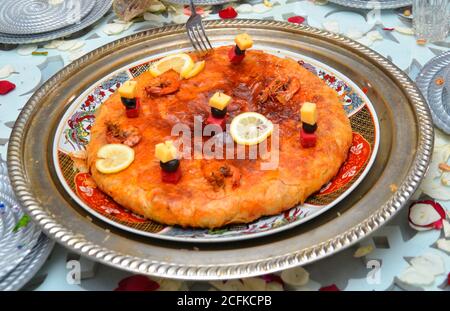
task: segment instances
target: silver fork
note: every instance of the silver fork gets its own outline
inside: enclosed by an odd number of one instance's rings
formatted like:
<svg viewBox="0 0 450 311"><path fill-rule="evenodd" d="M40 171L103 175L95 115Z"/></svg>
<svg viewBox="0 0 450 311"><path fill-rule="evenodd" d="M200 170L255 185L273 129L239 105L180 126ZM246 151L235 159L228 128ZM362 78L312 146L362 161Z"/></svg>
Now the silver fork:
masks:
<svg viewBox="0 0 450 311"><path fill-rule="evenodd" d="M206 34L204 27L202 23L202 19L200 15L196 13L196 9L193 0L190 0L191 15L186 24L187 33L190 40L192 44L196 51L204 53L208 52L208 51L213 48Z"/></svg>

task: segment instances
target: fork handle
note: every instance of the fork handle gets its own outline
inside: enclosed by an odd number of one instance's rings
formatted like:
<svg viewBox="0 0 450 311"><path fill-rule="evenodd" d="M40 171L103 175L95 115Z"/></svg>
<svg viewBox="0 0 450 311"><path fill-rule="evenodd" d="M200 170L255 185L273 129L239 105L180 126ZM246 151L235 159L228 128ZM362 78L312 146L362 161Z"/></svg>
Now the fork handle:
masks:
<svg viewBox="0 0 450 311"><path fill-rule="evenodd" d="M197 15L196 14L196 8L194 4L193 0L190 0L190 2L191 16Z"/></svg>

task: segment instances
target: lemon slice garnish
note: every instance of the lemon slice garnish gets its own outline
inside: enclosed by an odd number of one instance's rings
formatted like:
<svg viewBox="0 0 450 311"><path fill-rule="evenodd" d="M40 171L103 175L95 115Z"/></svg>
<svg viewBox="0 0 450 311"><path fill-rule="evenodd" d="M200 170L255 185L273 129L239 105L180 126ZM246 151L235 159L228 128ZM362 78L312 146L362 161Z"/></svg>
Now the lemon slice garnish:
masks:
<svg viewBox="0 0 450 311"><path fill-rule="evenodd" d="M185 78L189 72L193 69L194 63L192 59L189 55L184 53L172 55L163 58L156 62L151 65L149 69L150 73L155 77L156 77L170 70L173 70L179 73L182 78Z"/></svg>
<svg viewBox="0 0 450 311"><path fill-rule="evenodd" d="M262 115L258 113L254 112L247 112L240 114L233 119L230 126L230 133L236 143L244 145L254 145L260 143L270 136L273 130L273 126L272 122Z"/></svg>
<svg viewBox="0 0 450 311"><path fill-rule="evenodd" d="M198 62L197 61L191 71L188 73L187 74L184 78L187 79L191 78L195 76L201 72L204 69L205 65L205 60Z"/></svg>
<svg viewBox="0 0 450 311"><path fill-rule="evenodd" d="M97 155L97 159L95 164L98 171L105 174L110 174L119 172L127 168L134 160L135 154L134 150L130 147L126 145L120 144L108 144L103 146L98 150Z"/></svg>

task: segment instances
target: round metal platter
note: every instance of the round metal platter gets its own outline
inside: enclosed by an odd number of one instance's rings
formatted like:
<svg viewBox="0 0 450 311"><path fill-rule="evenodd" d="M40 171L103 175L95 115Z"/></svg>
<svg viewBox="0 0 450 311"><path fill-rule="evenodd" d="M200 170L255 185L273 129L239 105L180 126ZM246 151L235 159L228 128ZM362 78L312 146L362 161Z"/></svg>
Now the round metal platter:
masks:
<svg viewBox="0 0 450 311"><path fill-rule="evenodd" d="M369 0L328 0L331 2L344 6L357 8L368 9L389 9L403 7L407 6L412 4L412 0L381 0L377 1Z"/></svg>
<svg viewBox="0 0 450 311"><path fill-rule="evenodd" d="M231 43L237 33L244 31L249 33L260 48L275 49L316 59L348 77L361 89L365 89L379 119L380 139L378 154L372 167L362 183L348 196L331 209L310 221L282 232L250 240L219 243L193 243L166 241L136 235L116 228L91 216L72 199L58 179L53 158L53 143L59 122L77 97L98 81L128 64L162 53L188 48L190 44L183 25L158 28L126 37L95 50L66 67L47 82L32 96L18 118L9 143L8 158L10 176L18 197L26 210L48 235L67 247L83 255L118 268L144 274L183 279L224 279L254 276L305 264L335 253L355 243L381 226L402 208L417 188L428 167L433 145L433 128L430 112L415 84L399 69L377 53L350 39L311 27L273 21L249 20L231 20L227 21L209 21L205 23L208 35L213 44ZM393 192L391 185L395 185L397 190Z"/></svg>
<svg viewBox="0 0 450 311"><path fill-rule="evenodd" d="M37 0L6 0L0 8L0 32L6 33L14 35L21 34L26 35L47 32L62 28L81 21L94 7L96 1L84 0L67 0L57 4L51 4L50 2Z"/></svg>
<svg viewBox="0 0 450 311"><path fill-rule="evenodd" d="M446 133L450 135L450 83L447 83L448 87L445 87L445 84L437 81L444 81L450 78L450 52L445 52L429 61L422 69L416 80L417 85L426 99L430 107L434 123L442 130Z"/></svg>
<svg viewBox="0 0 450 311"><path fill-rule="evenodd" d="M55 39L65 37L77 32L93 24L105 15L109 10L112 4L112 0L96 0L94 6L90 12L78 23L72 24L68 26L52 31L34 34L16 34L14 35L0 32L0 43L9 44L21 44L36 43L45 41L49 41Z"/></svg>

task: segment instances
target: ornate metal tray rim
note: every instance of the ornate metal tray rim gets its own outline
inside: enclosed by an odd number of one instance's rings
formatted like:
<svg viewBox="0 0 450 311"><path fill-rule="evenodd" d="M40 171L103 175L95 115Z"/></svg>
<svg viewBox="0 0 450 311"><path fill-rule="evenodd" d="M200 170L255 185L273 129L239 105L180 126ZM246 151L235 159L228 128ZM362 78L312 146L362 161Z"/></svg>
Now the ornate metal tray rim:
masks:
<svg viewBox="0 0 450 311"><path fill-rule="evenodd" d="M44 84L33 96L22 110L14 127L8 146L8 167L12 184L18 198L29 214L48 236L77 253L108 265L133 272L180 279L227 279L259 275L313 262L352 245L384 224L402 208L416 190L427 170L432 152L434 135L430 112L426 102L412 80L396 66L379 54L352 40L340 35L307 26L275 21L257 20L226 20L224 21L209 21L205 23L206 28L223 27L232 27L239 28L240 26L269 27L274 30L288 31L292 33L307 33L311 36L329 40L362 56L371 61L388 73L394 81L401 85L407 99L412 103L418 123L418 143L417 154L402 183L398 185L398 189L386 202L359 224L336 236L311 247L262 259L221 265L208 264L190 265L186 263L176 264L165 261L158 261L127 255L106 248L89 241L58 223L50 212L35 199L26 175L22 155L21 141L26 128L28 118L32 115L40 99L62 79L81 66L90 59L105 55L112 49L152 35L171 34L183 31L185 25L175 25L154 29L129 36L98 48L67 66Z"/></svg>
<svg viewBox="0 0 450 311"><path fill-rule="evenodd" d="M328 0L331 2L344 6L365 9L391 9L409 6L412 4L412 0L404 0L382 1L378 1L374 0L370 1L356 0Z"/></svg>

